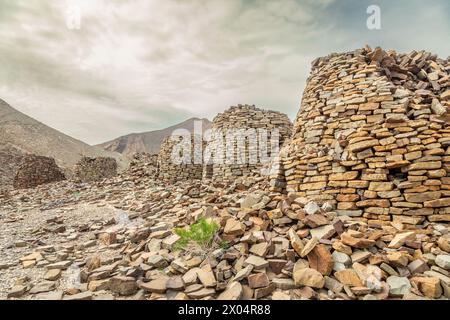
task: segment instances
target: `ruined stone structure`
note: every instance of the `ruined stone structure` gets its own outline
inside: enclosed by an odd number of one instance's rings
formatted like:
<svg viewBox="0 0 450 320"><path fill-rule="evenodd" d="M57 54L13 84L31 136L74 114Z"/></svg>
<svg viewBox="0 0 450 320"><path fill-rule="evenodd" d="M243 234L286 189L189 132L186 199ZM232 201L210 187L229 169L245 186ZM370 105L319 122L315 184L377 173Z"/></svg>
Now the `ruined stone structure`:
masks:
<svg viewBox="0 0 450 320"><path fill-rule="evenodd" d="M204 169L204 177L224 181L232 181L235 177L255 174L259 174L263 166L268 164L273 156L272 149L278 153L274 146L280 147L286 139L290 136L292 128L292 124L288 117L284 114L279 112L260 109L249 105L233 106L224 112L219 114L214 118L212 128L212 134L205 153L212 155L206 161ZM230 132L239 132L235 130L243 130L245 136L240 136L231 139L226 135ZM247 134L249 129L256 133L255 135ZM263 135L267 132L267 136ZM241 154L243 157L239 158Z"/></svg>
<svg viewBox="0 0 450 320"><path fill-rule="evenodd" d="M128 169L124 173L125 176L140 177L144 177L155 178L159 175L158 162L158 154L153 154L142 152L144 153L135 153L132 157Z"/></svg>
<svg viewBox="0 0 450 320"><path fill-rule="evenodd" d="M13 187L16 189L23 189L32 188L43 184L65 180L65 175L57 165L54 159L48 157L33 155L24 156L20 165L18 168L13 181Z"/></svg>
<svg viewBox="0 0 450 320"><path fill-rule="evenodd" d="M21 163L22 162L24 153L16 148L10 145L6 144L7 145L0 146L0 189L10 187L12 187L13 182L15 174Z"/></svg>
<svg viewBox="0 0 450 320"><path fill-rule="evenodd" d="M117 175L117 163L114 158L106 157L99 157L95 158L87 157L82 157L79 162L75 165L74 172L74 179L78 181L85 182L89 182L100 181L100 180L113 177Z"/></svg>
<svg viewBox="0 0 450 320"><path fill-rule="evenodd" d="M279 166L273 174L271 184L273 190L285 190L313 198L319 201L331 200L337 208L337 214L366 218L381 224L388 220L412 224L422 223L426 218L430 221L450 221L450 61L440 59L427 52L413 52L409 54L398 54L392 51L386 52L380 49L365 48L353 52L331 55L314 61L303 97L301 107L294 124L292 140L281 152Z"/></svg>
<svg viewBox="0 0 450 320"><path fill-rule="evenodd" d="M202 179L203 164L202 157L202 152L204 144L202 140L202 136L192 134L188 137L178 136L172 136L165 139L158 154L158 178L163 180L172 182L179 181Z"/></svg>

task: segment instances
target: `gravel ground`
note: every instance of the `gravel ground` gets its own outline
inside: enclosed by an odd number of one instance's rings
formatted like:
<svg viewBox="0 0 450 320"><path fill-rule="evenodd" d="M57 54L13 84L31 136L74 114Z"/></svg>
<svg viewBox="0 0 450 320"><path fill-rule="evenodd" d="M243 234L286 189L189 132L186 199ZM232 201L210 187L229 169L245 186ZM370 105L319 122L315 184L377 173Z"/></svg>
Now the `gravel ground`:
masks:
<svg viewBox="0 0 450 320"><path fill-rule="evenodd" d="M81 204L72 207L60 208L46 211L34 210L21 213L10 214L6 212L0 212L0 299L5 299L8 292L19 278L29 277L32 284L42 281L46 272L45 266L35 266L31 268L23 268L19 259L28 254L35 252L39 246L54 246L55 251L49 254L59 257L64 257L67 248L78 244L82 244L94 239L97 232L112 227L107 222L113 223L121 212L110 205L101 204L97 205ZM61 279L57 282L58 289L63 290L74 285L77 277L77 267L73 265L69 269L63 271ZM104 260L118 252L98 243L88 248L84 252L85 257L90 255L97 254ZM83 232L78 230L83 226L90 226L91 230ZM56 233L52 230L65 227L65 231ZM80 257L82 262L84 257Z"/></svg>

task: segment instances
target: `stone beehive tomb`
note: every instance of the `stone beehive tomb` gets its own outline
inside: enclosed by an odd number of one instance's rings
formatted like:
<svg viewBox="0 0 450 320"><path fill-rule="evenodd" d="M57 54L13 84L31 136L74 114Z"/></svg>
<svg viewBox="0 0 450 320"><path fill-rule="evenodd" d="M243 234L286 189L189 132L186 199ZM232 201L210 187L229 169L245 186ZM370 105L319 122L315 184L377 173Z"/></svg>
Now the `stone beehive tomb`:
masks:
<svg viewBox="0 0 450 320"><path fill-rule="evenodd" d="M279 171L273 174L271 184L274 190L284 189L320 201L332 201L340 215L356 216L380 221L393 220L399 222L414 224L422 223L426 219L433 221L450 221L450 62L426 52L413 52L409 54L398 54L392 51L386 52L379 48L373 49L365 48L352 52L332 55L315 60L304 93L301 106L296 118L291 142L283 148L280 154Z"/></svg>
<svg viewBox="0 0 450 320"><path fill-rule="evenodd" d="M15 174L21 163L23 158L23 153L19 150L12 146L7 144L5 145L0 145L0 189L4 187L10 187L12 186Z"/></svg>
<svg viewBox="0 0 450 320"><path fill-rule="evenodd" d="M16 189L21 189L32 188L43 184L65 180L65 175L57 165L54 159L48 157L33 155L24 156L20 165L18 168L13 181L13 187Z"/></svg>
<svg viewBox="0 0 450 320"><path fill-rule="evenodd" d="M117 162L114 158L106 157L99 157L95 158L87 157L82 157L79 162L75 165L74 172L74 176L75 180L83 182L89 182L100 181L100 180L113 177L117 175Z"/></svg>
<svg viewBox="0 0 450 320"><path fill-rule="evenodd" d="M201 135L196 135L192 134L189 136L171 136L165 139L162 144L158 156L158 178L163 180L172 182L179 181L202 179L202 167L203 169L202 157L203 143Z"/></svg>
<svg viewBox="0 0 450 320"><path fill-rule="evenodd" d="M217 115L213 120L210 141L207 146L204 177L216 180L231 181L236 177L254 174L259 174L260 169L264 166L267 159L274 156L271 152L273 146L271 139L276 137L273 130L277 130L279 139L273 141L280 147L287 138L289 138L292 128L292 124L288 117L284 114L279 112L260 109L249 105L233 106L224 112ZM255 129L256 135L236 136L230 139L228 134L240 130L245 131L249 129ZM267 134L267 140L264 135L259 134L265 131Z"/></svg>

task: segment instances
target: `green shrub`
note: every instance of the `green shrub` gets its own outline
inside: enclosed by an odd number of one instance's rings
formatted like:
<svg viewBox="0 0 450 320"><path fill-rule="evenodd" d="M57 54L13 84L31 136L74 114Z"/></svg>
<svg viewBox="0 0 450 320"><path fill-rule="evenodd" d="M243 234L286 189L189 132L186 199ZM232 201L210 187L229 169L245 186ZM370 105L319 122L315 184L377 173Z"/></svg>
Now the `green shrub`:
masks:
<svg viewBox="0 0 450 320"><path fill-rule="evenodd" d="M72 194L74 198L76 198L78 200L80 198L81 194L79 191L74 191Z"/></svg>
<svg viewBox="0 0 450 320"><path fill-rule="evenodd" d="M209 222L204 218L200 218L197 222L191 225L187 229L183 228L177 228L173 231L181 238L175 243L175 249L184 249L191 241L203 248L207 248L212 246L215 240L216 235L220 228L218 224L214 222Z"/></svg>

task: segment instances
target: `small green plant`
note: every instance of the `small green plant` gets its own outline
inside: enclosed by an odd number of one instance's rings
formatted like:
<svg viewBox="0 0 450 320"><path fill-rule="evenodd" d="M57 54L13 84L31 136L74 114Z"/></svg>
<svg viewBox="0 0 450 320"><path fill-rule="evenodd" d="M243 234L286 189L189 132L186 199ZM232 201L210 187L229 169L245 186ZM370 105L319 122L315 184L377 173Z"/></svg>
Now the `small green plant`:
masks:
<svg viewBox="0 0 450 320"><path fill-rule="evenodd" d="M181 238L175 243L174 248L177 249L184 249L189 243L193 242L203 248L207 248L212 246L215 240L218 230L219 232L220 227L217 223L213 222L209 222L204 218L200 218L197 222L189 226L189 228L177 228L173 231Z"/></svg>
<svg viewBox="0 0 450 320"><path fill-rule="evenodd" d="M74 191L72 194L74 198L79 199L81 195L82 194L78 191Z"/></svg>

